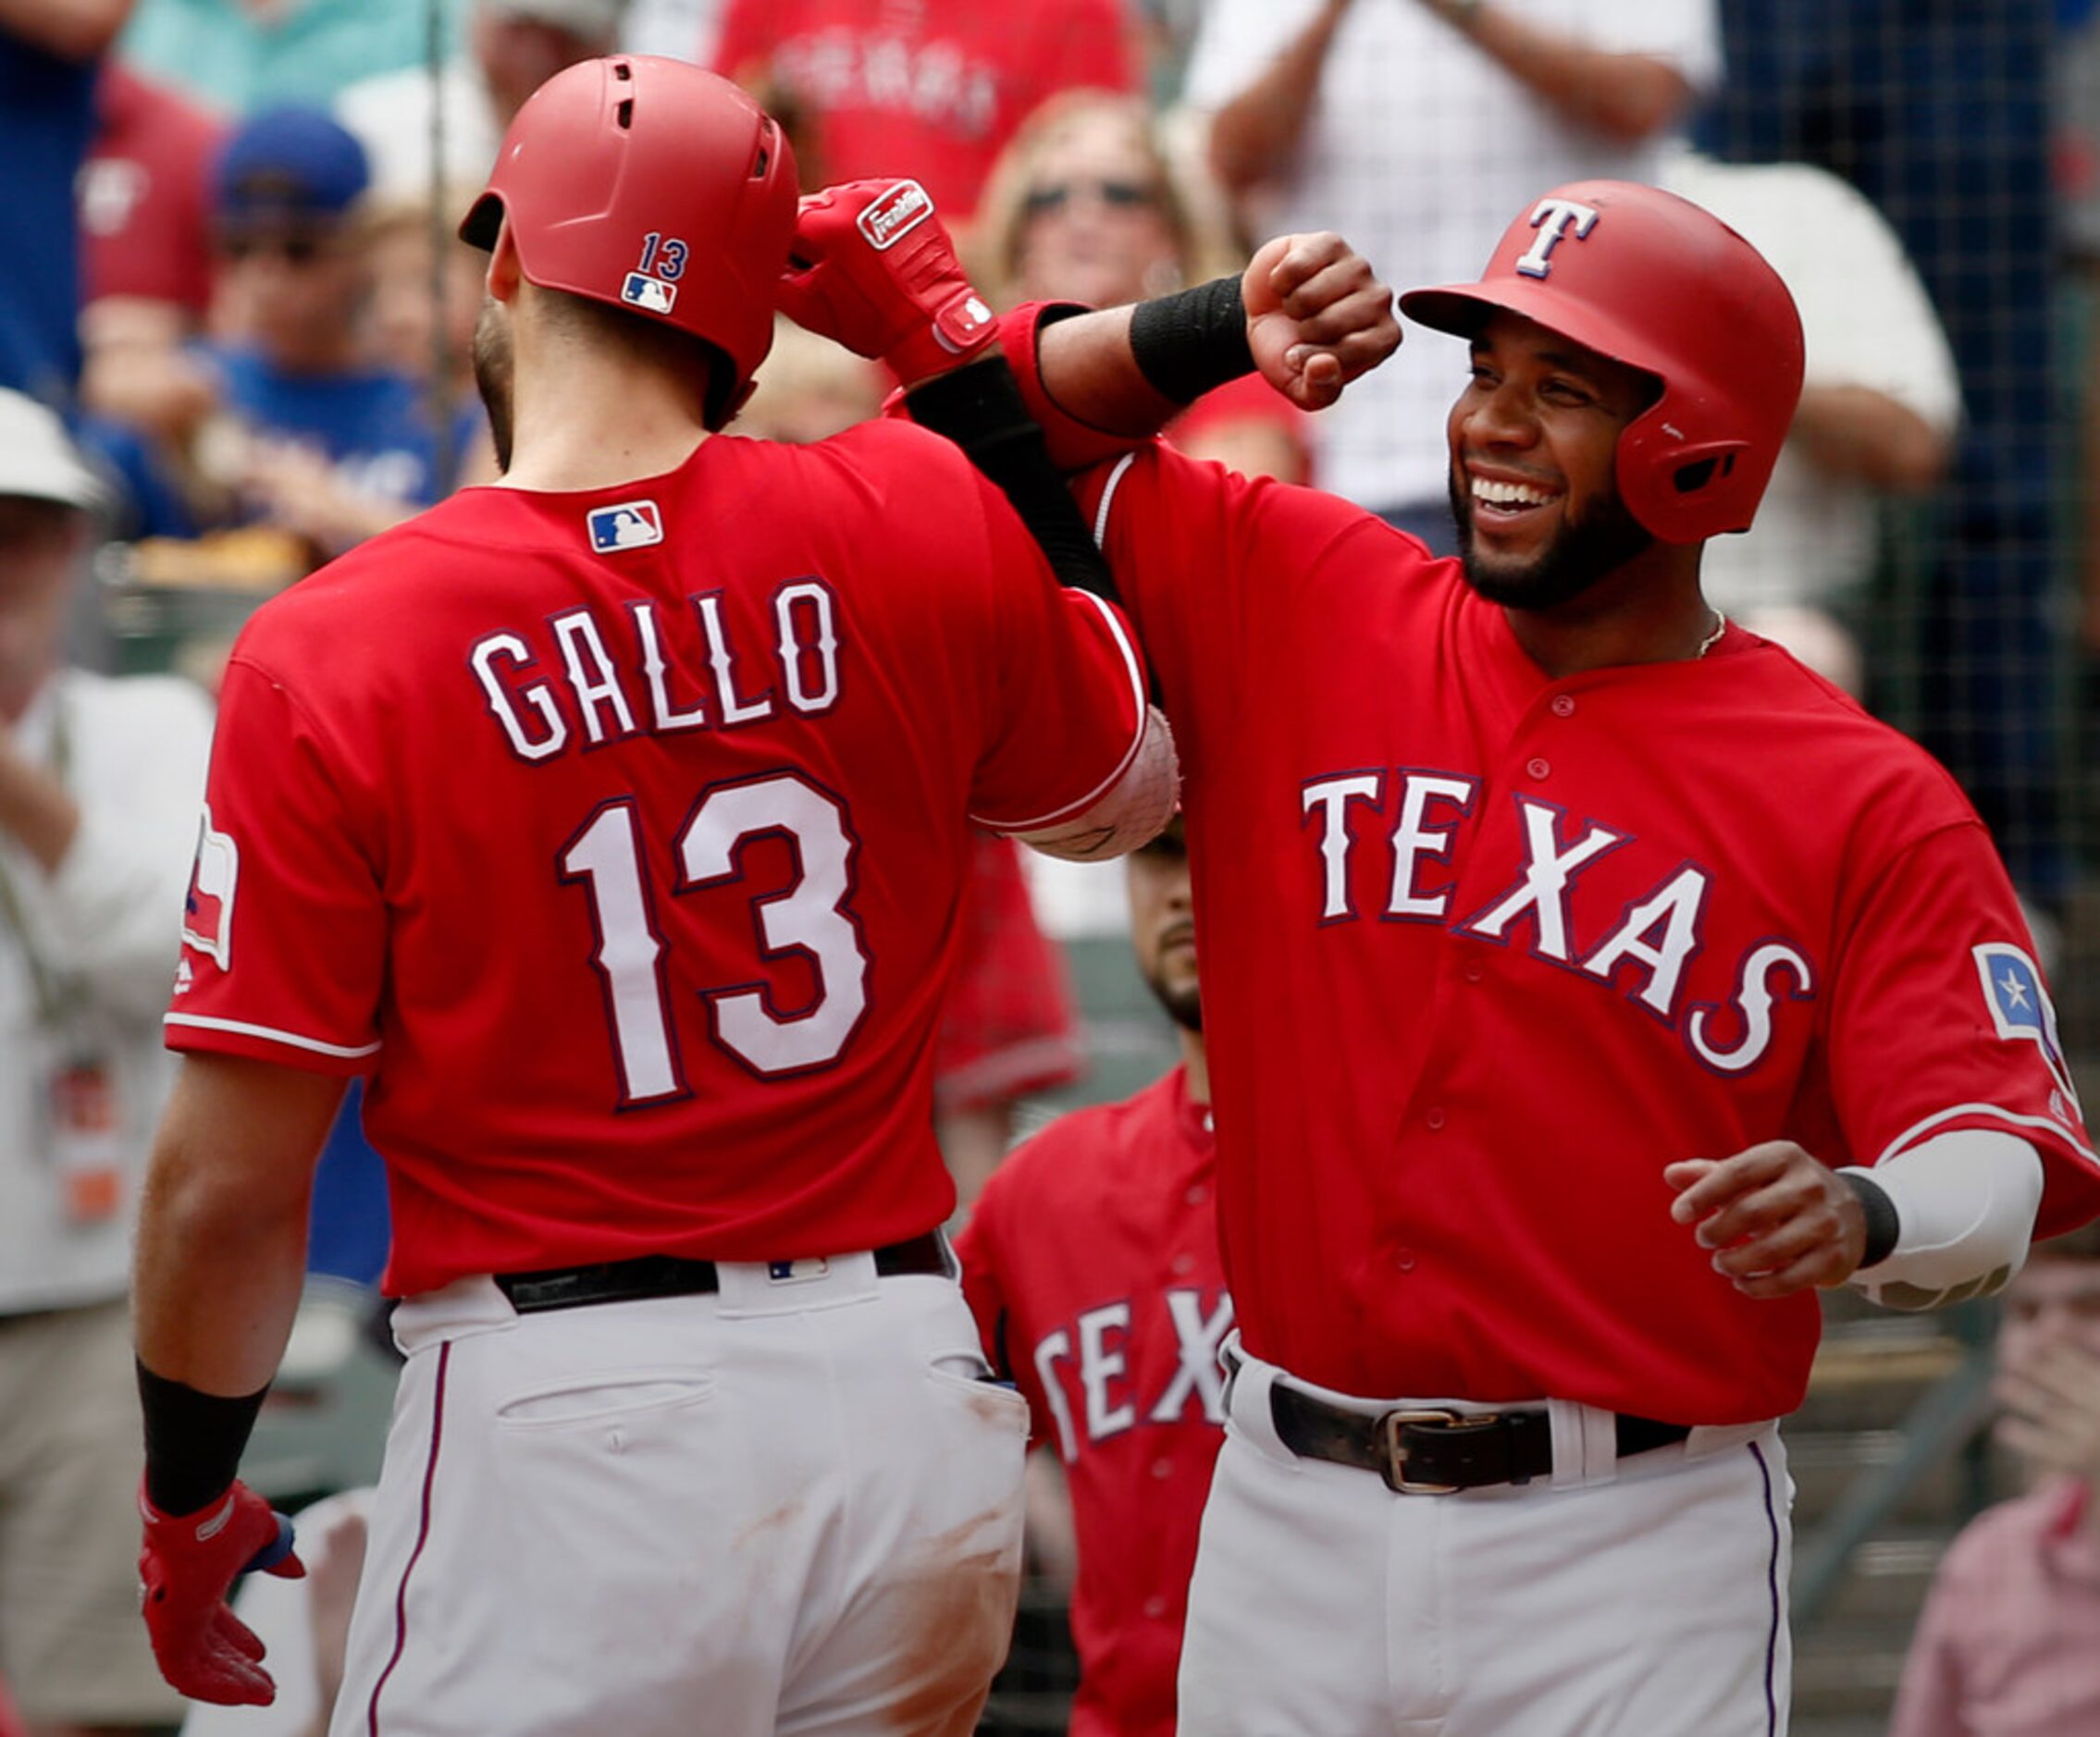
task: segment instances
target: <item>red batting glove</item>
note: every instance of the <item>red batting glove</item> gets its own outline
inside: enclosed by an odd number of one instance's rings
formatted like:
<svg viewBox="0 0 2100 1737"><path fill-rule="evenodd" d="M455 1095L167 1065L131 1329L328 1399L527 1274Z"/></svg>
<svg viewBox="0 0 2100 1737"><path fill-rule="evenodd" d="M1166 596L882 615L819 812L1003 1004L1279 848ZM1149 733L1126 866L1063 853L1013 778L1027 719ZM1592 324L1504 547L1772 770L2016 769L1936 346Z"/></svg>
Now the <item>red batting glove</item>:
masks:
<svg viewBox="0 0 2100 1737"><path fill-rule="evenodd" d="M798 324L865 357L882 360L907 388L972 359L996 339L996 321L989 306L969 283L930 196L916 180L868 180L835 185L801 201L797 235L781 285L781 307Z"/></svg>
<svg viewBox="0 0 2100 1737"><path fill-rule="evenodd" d="M140 1559L142 1608L158 1666L168 1683L191 1699L224 1705L269 1705L277 1697L274 1681L259 1663L265 1653L263 1643L229 1608L226 1597L238 1576L255 1569L284 1578L302 1578L306 1571L292 1549L292 1524L249 1487L237 1480L222 1497L190 1515L165 1515L150 1502L142 1484L138 1499L145 1532Z"/></svg>

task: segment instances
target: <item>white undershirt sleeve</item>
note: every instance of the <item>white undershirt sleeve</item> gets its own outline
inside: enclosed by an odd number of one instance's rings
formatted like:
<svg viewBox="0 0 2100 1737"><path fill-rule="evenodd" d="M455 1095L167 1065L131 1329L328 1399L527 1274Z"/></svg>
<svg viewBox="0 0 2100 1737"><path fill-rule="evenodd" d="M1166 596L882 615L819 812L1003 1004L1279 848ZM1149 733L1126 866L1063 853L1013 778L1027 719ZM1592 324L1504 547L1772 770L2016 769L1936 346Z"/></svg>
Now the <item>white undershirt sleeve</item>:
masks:
<svg viewBox="0 0 2100 1737"><path fill-rule="evenodd" d="M1084 862L1104 860L1128 853L1150 842L1172 818L1179 797L1179 770L1172 733L1165 717L1156 708L1149 708L1141 747L1116 783L1082 813L1044 830L1019 833L1019 838L1041 853L1061 859Z"/></svg>
<svg viewBox="0 0 2100 1737"><path fill-rule="evenodd" d="M2016 1135L1995 1129L1966 1128L1940 1135L1870 1168L1848 1167L1837 1174L1861 1176L1884 1191L1896 1210L1900 1233L1888 1257L1854 1274L1848 1283L1880 1306L1907 1311L1926 1310L2000 1290L2024 1263L2043 1189L2043 1164L2036 1149Z"/></svg>

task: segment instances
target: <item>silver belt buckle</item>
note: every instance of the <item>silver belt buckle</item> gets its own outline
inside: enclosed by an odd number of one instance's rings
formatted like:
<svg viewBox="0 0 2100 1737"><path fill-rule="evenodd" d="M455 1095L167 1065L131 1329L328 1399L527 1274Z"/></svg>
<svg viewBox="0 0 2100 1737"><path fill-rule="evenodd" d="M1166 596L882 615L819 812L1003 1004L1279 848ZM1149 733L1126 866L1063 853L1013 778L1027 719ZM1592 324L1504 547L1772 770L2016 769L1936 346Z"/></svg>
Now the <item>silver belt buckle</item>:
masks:
<svg viewBox="0 0 2100 1737"><path fill-rule="evenodd" d="M1407 1450L1401 1436L1403 1427L1421 1424L1448 1428L1463 1422L1476 1421L1449 1409L1396 1410L1384 1414L1377 1420L1386 1452L1386 1463L1379 1469L1390 1490L1400 1494L1441 1496L1459 1492L1461 1485L1411 1481L1405 1475Z"/></svg>

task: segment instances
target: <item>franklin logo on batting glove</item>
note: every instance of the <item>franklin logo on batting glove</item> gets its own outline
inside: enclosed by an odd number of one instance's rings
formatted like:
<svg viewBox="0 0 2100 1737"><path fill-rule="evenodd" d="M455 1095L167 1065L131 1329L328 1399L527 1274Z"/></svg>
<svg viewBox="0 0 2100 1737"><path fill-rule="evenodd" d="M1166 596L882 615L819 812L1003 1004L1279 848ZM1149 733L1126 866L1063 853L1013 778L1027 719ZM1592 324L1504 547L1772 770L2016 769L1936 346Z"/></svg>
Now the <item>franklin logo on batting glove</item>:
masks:
<svg viewBox="0 0 2100 1737"><path fill-rule="evenodd" d="M884 195L865 208L859 216L858 226L869 242L877 252L888 250L933 213L934 204L917 180L896 182Z"/></svg>

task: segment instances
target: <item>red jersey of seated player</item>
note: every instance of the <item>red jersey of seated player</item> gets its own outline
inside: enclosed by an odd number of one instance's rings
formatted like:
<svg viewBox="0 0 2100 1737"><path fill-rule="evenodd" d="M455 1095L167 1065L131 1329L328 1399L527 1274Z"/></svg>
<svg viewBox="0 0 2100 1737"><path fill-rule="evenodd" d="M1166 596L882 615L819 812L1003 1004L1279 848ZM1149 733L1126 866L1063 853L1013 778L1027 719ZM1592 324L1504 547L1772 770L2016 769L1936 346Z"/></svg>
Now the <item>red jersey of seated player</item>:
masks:
<svg viewBox="0 0 2100 1737"><path fill-rule="evenodd" d="M1173 1737L1176 1674L1202 1512L1223 1434L1223 1378L1217 1354L1233 1321L1218 1251L1213 1185L1215 1149L1207 1110L1190 1102L1181 1068L1128 1100L1069 1113L1019 1148L990 1177L958 1241L967 1295L995 1367L1011 1374L1030 1402L1036 1441L1053 1445L1065 1463L1079 1554L1069 1620L1082 1673L1071 1717L1070 1737Z"/></svg>
<svg viewBox="0 0 2100 1737"><path fill-rule="evenodd" d="M727 0L714 56L714 69L763 92L771 105L787 105L808 124L795 143L799 157L827 183L908 173L919 178L949 225L960 223L973 212L991 167L1018 128L1046 98L1075 87L1132 92L1138 84L1122 0L1033 0L1027 6L896 5L894 0Z"/></svg>
<svg viewBox="0 0 2100 1737"><path fill-rule="evenodd" d="M385 1287L412 1294L466 1274L538 1269L663 1251L747 1262L884 1246L939 1226L955 1198L932 1135L930 1062L977 824L1026 831L1087 807L1133 759L1143 733L1141 677L1115 611L1056 584L1017 518L946 443L906 425L881 422L805 448L717 436L671 474L590 493L468 489L263 606L241 635L226 677L169 1043L339 1073L369 1072L364 1126L389 1166L395 1238Z"/></svg>
<svg viewBox="0 0 2100 1737"><path fill-rule="evenodd" d="M1237 477L1155 444L1089 474L1081 492L1158 676L1178 738L1218 1127L1221 1237L1247 1349L1317 1385L1366 1396L1509 1401L1551 1397L1691 1424L1761 1421L1798 1404L1821 1327L1814 1293L1765 1301L1741 1296L1670 1213L1665 1165L1793 1139L1830 1164L1873 1164L1955 1128L1997 1128L2033 1142L2046 1170L2041 1234L2063 1230L2100 1209L2100 1176L2019 905L1983 826L1944 770L1774 646L1732 626L1706 659L1546 676L1451 561L1333 496Z"/></svg>

